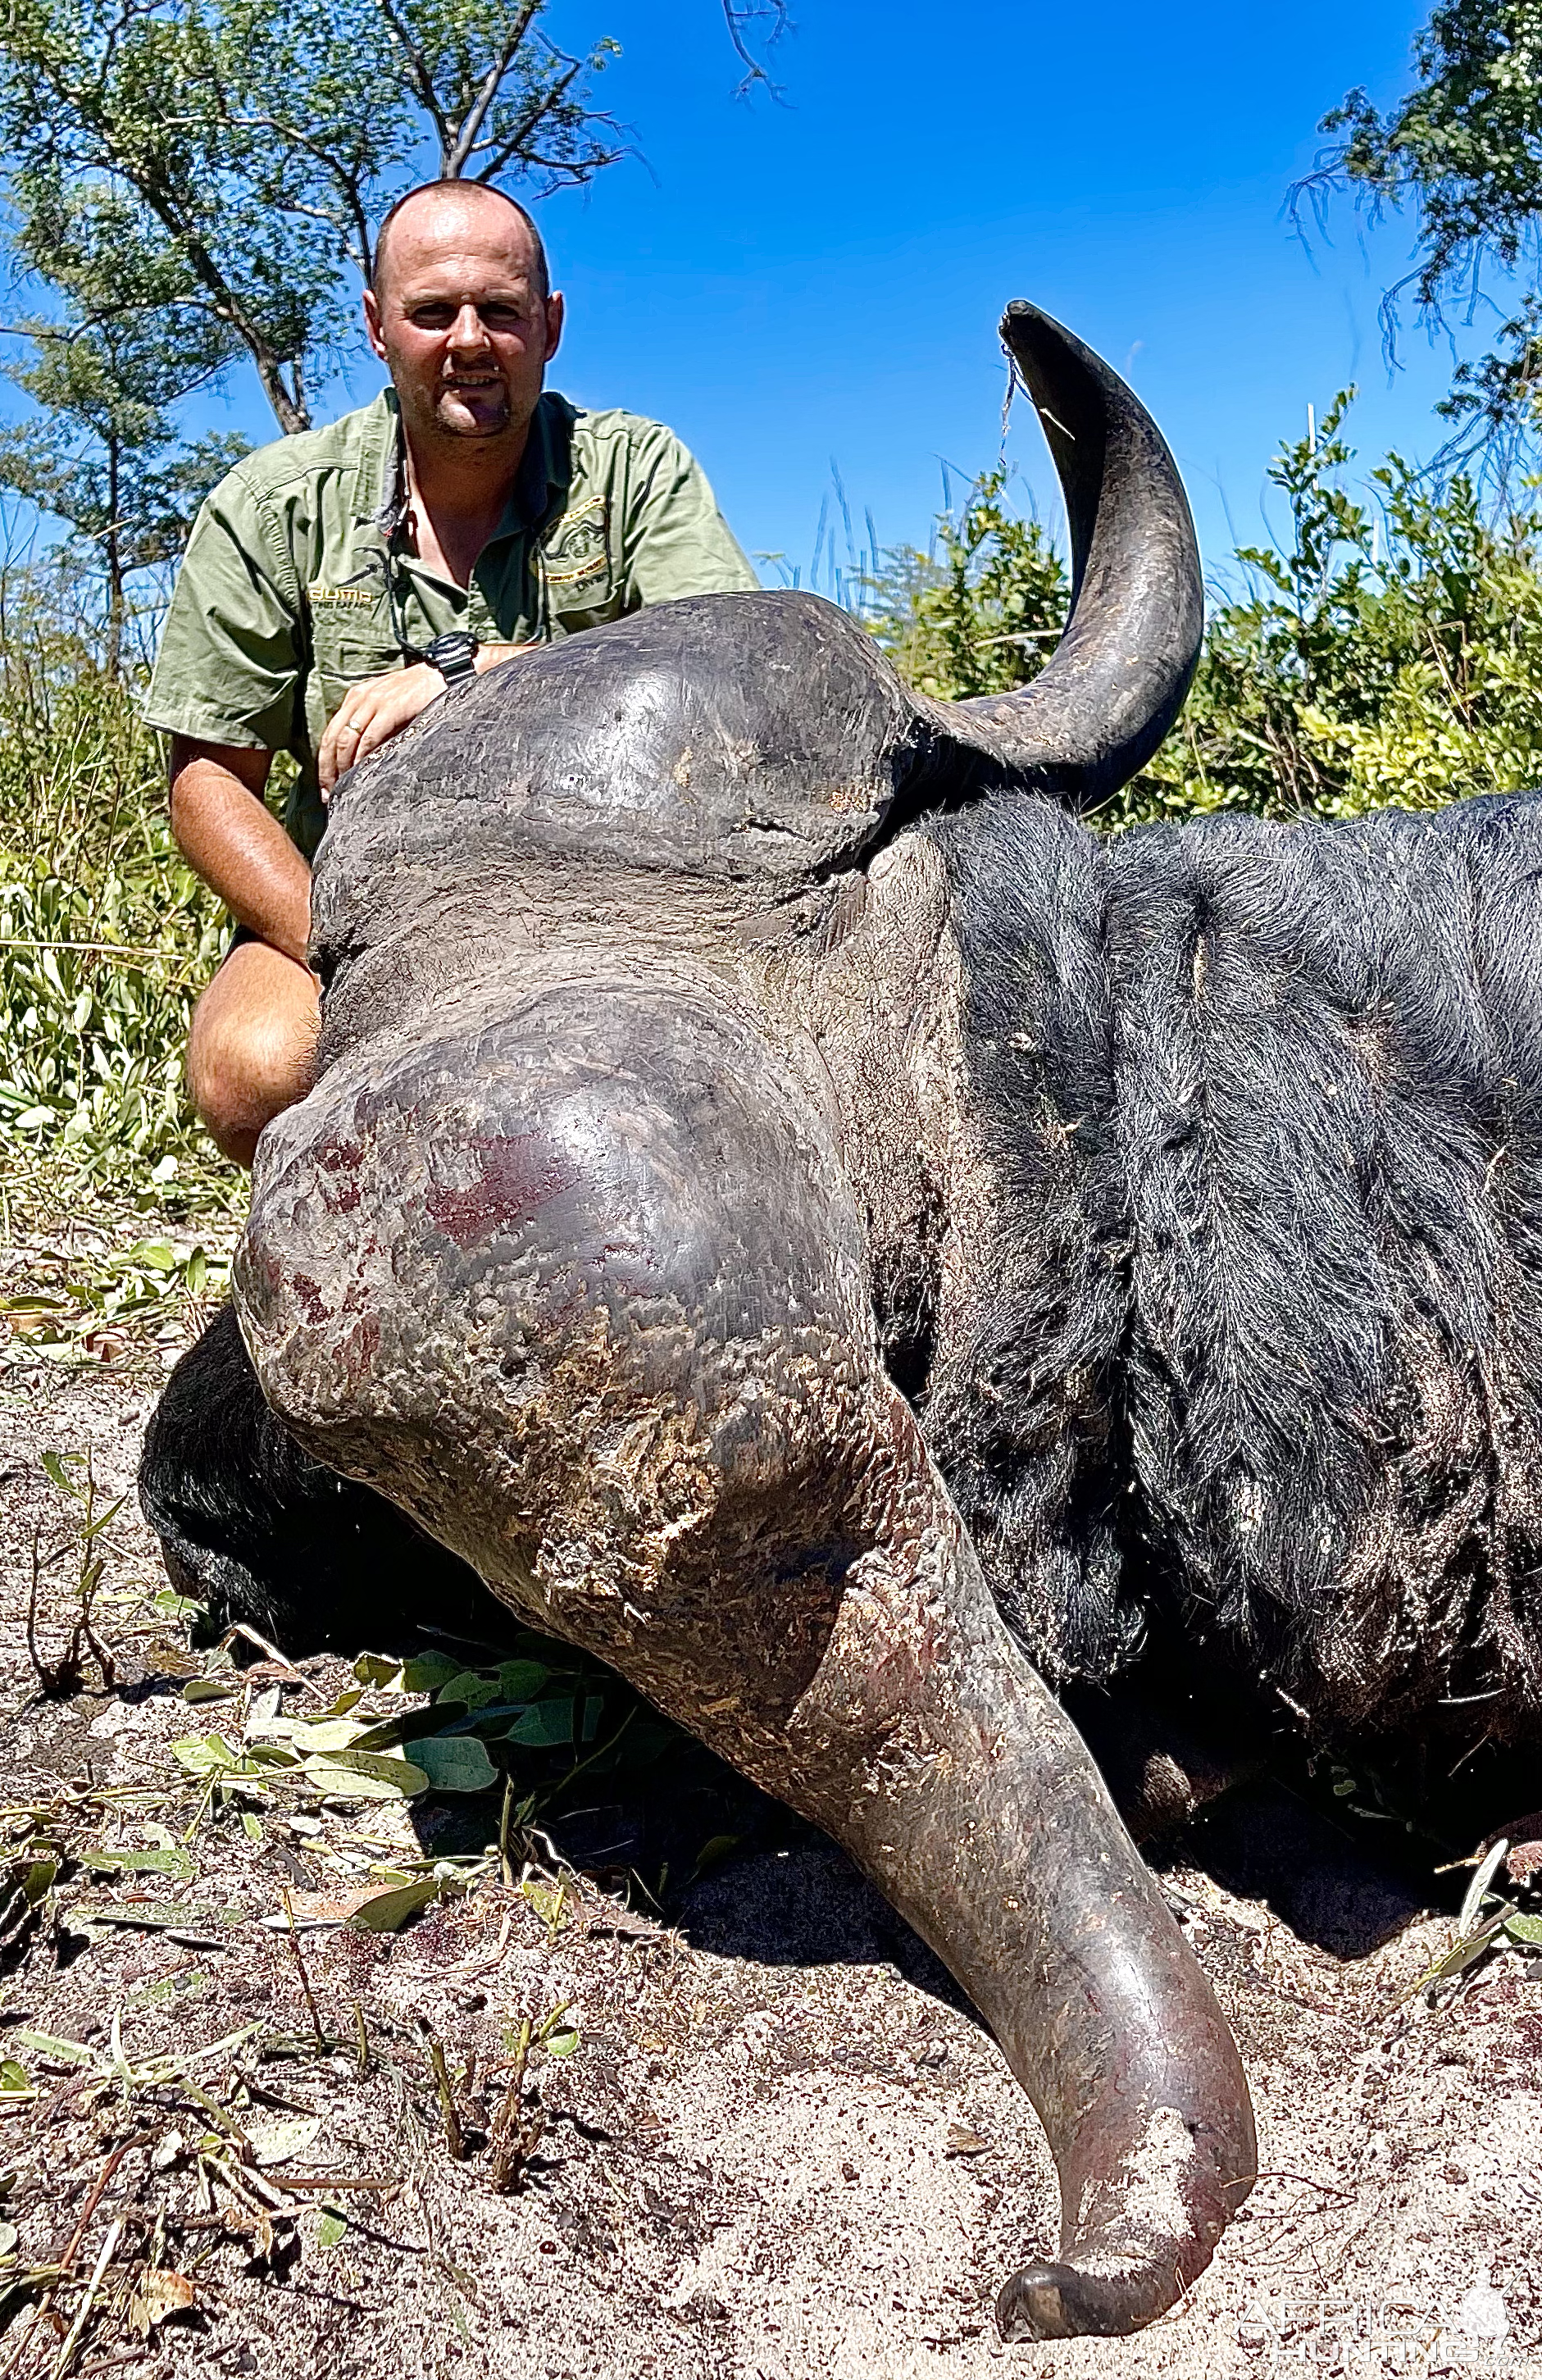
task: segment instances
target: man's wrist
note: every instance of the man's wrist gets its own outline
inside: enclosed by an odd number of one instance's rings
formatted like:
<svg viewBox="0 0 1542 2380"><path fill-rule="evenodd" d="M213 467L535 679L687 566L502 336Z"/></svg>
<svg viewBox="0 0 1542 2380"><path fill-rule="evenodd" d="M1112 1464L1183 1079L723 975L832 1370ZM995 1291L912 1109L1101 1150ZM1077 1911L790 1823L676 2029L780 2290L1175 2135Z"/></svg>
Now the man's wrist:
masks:
<svg viewBox="0 0 1542 2380"><path fill-rule="evenodd" d="M483 674L516 656L538 649L536 640L520 643L483 644L480 646L475 665L478 674Z"/></svg>
<svg viewBox="0 0 1542 2380"><path fill-rule="evenodd" d="M447 686L477 673L480 647L478 639L467 629L453 629L434 638L425 650L424 660L442 675Z"/></svg>

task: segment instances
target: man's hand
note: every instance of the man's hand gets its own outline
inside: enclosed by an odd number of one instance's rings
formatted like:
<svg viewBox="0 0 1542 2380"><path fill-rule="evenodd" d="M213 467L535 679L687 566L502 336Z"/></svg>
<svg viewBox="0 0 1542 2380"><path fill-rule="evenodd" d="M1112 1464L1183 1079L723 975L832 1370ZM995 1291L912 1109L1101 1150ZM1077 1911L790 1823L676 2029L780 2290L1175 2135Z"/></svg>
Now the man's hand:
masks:
<svg viewBox="0 0 1542 2380"><path fill-rule="evenodd" d="M326 727L318 754L318 771L322 794L329 795L342 774L393 738L445 691L445 682L437 669L420 662L352 687Z"/></svg>
<svg viewBox="0 0 1542 2380"><path fill-rule="evenodd" d="M318 755L318 772L323 795L329 795L342 774L387 743L446 690L441 672L427 663L418 663L353 686L326 727ZM517 653L534 649L528 645L484 645L478 653L475 667L480 674Z"/></svg>

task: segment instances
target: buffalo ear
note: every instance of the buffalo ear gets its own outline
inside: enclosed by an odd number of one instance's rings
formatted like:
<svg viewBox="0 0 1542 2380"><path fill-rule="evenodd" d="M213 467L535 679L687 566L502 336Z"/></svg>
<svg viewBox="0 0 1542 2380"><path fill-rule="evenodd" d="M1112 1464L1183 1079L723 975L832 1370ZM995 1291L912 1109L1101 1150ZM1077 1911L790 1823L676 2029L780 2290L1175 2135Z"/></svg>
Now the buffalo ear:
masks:
<svg viewBox="0 0 1542 2380"><path fill-rule="evenodd" d="M1190 509L1173 458L1155 423L1130 388L1085 343L1030 303L1010 303L1001 323L1002 340L1037 409L1064 494L1073 546L1072 609L1062 640L1041 674L1019 692L928 706L934 731L1088 808L1112 795L1150 759L1180 711L1198 657L1205 616L1200 563Z"/></svg>

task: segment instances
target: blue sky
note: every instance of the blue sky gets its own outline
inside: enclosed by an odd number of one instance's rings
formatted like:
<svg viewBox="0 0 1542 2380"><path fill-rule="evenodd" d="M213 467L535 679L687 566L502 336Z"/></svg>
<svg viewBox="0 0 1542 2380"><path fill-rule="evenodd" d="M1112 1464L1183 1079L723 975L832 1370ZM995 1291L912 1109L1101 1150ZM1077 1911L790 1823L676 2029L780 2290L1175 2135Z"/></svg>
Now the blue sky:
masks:
<svg viewBox="0 0 1542 2380"><path fill-rule="evenodd" d="M1385 102L1406 86L1411 40L1426 10L1407 0L1367 0L1326 14L1263 0L1191 0L1166 11L1123 0L1079 9L1040 0L955 0L943 11L917 0L795 0L797 24L776 55L785 103L734 99L736 68L714 0L553 0L552 27L572 42L612 32L624 47L603 87L643 153L541 209L572 327L552 378L576 398L662 416L698 451L744 544L807 565L833 460L858 520L870 509L880 542L925 541L946 463L969 475L997 459L1003 371L992 328L1005 298L1027 295L1071 324L1130 377L1164 427L1188 481L1208 563L1261 535L1268 455L1346 380L1363 390L1351 424L1367 465L1390 443L1424 455L1439 441L1431 408L1449 380L1450 354L1410 327L1390 382L1376 314L1382 290L1409 262L1408 226L1367 230L1343 205L1308 255L1283 216L1285 189L1317 153L1317 120L1355 82ZM1006 450L1048 517L1057 514L1032 420L1019 408ZM253 385L240 381L213 413L258 438L273 430ZM379 371L363 352L334 409L373 393Z"/></svg>
<svg viewBox="0 0 1542 2380"><path fill-rule="evenodd" d="M1167 10L1119 0L1082 9L1034 0L954 0L943 10L911 0L797 0L797 28L778 55L786 104L736 103L712 0L674 0L664 9L613 0L601 20L624 43L612 103L636 125L654 176L630 163L544 210L574 320L562 381L580 399L625 403L668 419L702 455L743 542L807 562L832 457L858 515L870 507L880 541L924 540L941 487L940 457L968 474L997 457L1003 374L993 330L1003 299L1027 295L1075 327L1131 378L1165 429L1189 483L1208 559L1260 532L1264 467L1275 444L1351 378L1364 390L1354 419L1366 459L1391 443L1420 453L1439 443L1430 409L1449 379L1450 355L1413 333L1390 386L1376 314L1384 285L1407 267L1407 226L1368 235L1345 207L1308 256L1282 215L1286 188L1317 156L1319 116L1356 82L1385 101L1406 87L1411 41L1426 11L1405 0L1363 0L1339 13L1256 0L1190 0ZM1019 413L1007 447L1049 513L1051 483L1030 416Z"/></svg>

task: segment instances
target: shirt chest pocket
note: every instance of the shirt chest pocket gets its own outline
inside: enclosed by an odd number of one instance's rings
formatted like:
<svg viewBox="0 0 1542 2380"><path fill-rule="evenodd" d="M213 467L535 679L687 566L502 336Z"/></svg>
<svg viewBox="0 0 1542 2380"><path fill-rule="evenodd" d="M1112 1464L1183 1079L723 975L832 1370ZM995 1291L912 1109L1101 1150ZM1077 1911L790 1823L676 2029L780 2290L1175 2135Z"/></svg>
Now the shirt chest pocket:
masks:
<svg viewBox="0 0 1542 2380"><path fill-rule="evenodd" d="M306 589L311 631L311 682L307 707L314 729L334 714L352 686L402 666L402 651L393 631L388 597L383 589L313 584Z"/></svg>
<svg viewBox="0 0 1542 2380"><path fill-rule="evenodd" d="M593 497L582 502L564 516L540 548L540 565L551 613L565 622L585 625L617 615L620 593L611 549L609 505L603 497Z"/></svg>

